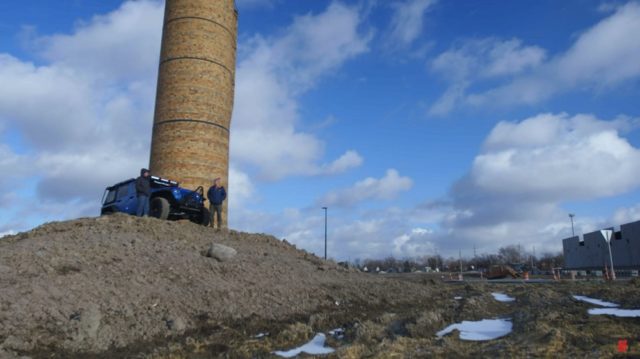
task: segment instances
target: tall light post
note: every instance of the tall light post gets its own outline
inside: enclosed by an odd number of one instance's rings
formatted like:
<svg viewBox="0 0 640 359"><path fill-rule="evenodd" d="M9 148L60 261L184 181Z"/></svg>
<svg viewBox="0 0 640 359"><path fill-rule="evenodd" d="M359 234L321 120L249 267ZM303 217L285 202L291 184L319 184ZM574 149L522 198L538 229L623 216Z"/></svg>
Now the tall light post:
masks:
<svg viewBox="0 0 640 359"><path fill-rule="evenodd" d="M570 213L569 215L571 222L572 232L572 236L575 237L574 227L574 223L573 219L575 216L575 214Z"/></svg>
<svg viewBox="0 0 640 359"><path fill-rule="evenodd" d="M616 279L613 263L612 256L611 247L610 242L613 231L611 230L601 230L601 233L603 236L607 245L609 252L610 261L611 273L611 279L614 280Z"/></svg>
<svg viewBox="0 0 640 359"><path fill-rule="evenodd" d="M322 207L323 211L324 209L325 219L324 238L324 258L326 261L327 257L327 212L328 208L326 207Z"/></svg>

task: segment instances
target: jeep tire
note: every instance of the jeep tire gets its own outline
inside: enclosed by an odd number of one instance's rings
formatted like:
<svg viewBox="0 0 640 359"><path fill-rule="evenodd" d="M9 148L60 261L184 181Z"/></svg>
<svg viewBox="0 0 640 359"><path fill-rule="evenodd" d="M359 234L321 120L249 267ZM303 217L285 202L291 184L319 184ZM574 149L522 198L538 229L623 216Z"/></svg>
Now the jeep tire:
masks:
<svg viewBox="0 0 640 359"><path fill-rule="evenodd" d="M150 215L157 218L164 220L168 219L170 211L170 205L168 200L162 197L156 197L151 200L150 205Z"/></svg>
<svg viewBox="0 0 640 359"><path fill-rule="evenodd" d="M208 226L210 223L210 212L207 208L203 207L201 213L200 221L199 223L204 226Z"/></svg>

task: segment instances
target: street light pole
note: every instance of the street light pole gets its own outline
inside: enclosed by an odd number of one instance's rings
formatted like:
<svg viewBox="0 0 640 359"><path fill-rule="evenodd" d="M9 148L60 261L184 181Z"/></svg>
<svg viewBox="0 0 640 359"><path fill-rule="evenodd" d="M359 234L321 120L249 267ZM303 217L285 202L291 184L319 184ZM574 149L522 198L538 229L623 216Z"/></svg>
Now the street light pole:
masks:
<svg viewBox="0 0 640 359"><path fill-rule="evenodd" d="M572 234L573 237L575 237L574 226L573 217L574 219L575 214L570 213L569 216L571 220Z"/></svg>
<svg viewBox="0 0 640 359"><path fill-rule="evenodd" d="M327 209L329 208L325 207L322 207L323 210L324 208L325 216L325 221L324 240L324 258L326 261L327 257Z"/></svg>

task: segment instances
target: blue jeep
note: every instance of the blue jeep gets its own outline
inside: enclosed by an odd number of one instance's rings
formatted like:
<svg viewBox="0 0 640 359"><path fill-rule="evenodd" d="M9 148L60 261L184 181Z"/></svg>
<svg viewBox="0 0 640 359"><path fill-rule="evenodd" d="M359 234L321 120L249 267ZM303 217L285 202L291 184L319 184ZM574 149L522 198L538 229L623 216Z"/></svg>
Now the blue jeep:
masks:
<svg viewBox="0 0 640 359"><path fill-rule="evenodd" d="M151 176L150 215L157 218L174 220L181 219L188 219L194 222L204 225L208 225L210 218L208 209L204 205L203 187L199 187L194 191L179 187L178 182L162 178L155 176ZM137 201L135 186L135 179L132 178L114 185L106 188L103 196L102 203L101 215L109 214L117 212L121 212L136 215Z"/></svg>

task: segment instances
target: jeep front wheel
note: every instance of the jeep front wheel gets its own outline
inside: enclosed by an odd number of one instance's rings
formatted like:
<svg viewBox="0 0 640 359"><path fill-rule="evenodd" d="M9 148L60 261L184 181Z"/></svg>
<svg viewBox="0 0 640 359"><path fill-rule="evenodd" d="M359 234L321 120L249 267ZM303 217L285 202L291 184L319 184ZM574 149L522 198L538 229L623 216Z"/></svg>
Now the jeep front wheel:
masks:
<svg viewBox="0 0 640 359"><path fill-rule="evenodd" d="M156 197L151 200L150 207L150 215L157 218L164 220L168 218L170 210L170 205L168 200L164 198L160 197Z"/></svg>

